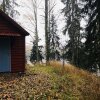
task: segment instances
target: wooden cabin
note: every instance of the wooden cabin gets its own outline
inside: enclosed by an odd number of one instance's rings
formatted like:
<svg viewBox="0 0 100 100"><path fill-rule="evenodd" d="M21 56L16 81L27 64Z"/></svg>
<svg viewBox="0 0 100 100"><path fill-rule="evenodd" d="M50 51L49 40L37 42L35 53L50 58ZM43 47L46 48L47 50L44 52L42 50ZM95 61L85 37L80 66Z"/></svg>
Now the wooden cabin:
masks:
<svg viewBox="0 0 100 100"><path fill-rule="evenodd" d="M25 30L18 24L12 19L2 11L0 9L0 72L24 72L25 70L25 36L29 35L29 33Z"/></svg>

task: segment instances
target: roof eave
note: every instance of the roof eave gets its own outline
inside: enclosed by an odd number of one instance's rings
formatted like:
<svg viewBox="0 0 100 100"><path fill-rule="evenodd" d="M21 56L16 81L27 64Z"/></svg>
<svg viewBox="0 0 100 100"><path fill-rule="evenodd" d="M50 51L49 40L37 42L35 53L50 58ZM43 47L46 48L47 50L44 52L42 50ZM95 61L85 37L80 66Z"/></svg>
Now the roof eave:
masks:
<svg viewBox="0 0 100 100"><path fill-rule="evenodd" d="M18 29L21 33L21 35L28 36L30 34L16 22L6 14L2 11L0 9L0 14L7 20L17 28L18 28ZM24 34L23 35L23 33L24 33Z"/></svg>

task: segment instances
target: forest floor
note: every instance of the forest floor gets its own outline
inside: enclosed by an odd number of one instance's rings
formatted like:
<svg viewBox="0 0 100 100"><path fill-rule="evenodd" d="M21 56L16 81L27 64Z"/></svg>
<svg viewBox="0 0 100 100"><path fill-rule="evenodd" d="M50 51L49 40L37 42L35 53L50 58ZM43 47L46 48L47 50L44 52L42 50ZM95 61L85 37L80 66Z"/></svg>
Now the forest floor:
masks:
<svg viewBox="0 0 100 100"><path fill-rule="evenodd" d="M96 77L96 76L88 72L77 68L72 66L73 65L67 64L65 66L63 70L59 62L50 62L51 65L49 66L40 65L30 66L27 65L25 74L10 74L4 73L6 74L0 74L0 100L100 100L100 77Z"/></svg>

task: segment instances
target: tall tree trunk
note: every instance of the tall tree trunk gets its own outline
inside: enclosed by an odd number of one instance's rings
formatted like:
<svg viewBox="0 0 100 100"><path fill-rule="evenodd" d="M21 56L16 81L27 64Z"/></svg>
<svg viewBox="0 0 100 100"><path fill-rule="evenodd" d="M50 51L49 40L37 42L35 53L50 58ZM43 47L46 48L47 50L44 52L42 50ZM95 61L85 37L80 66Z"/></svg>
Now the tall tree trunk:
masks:
<svg viewBox="0 0 100 100"><path fill-rule="evenodd" d="M50 26L51 14L50 10L51 8L51 4L50 0L48 2L48 48L49 54L50 52ZM49 56L49 61L50 59L50 54L48 56Z"/></svg>
<svg viewBox="0 0 100 100"><path fill-rule="evenodd" d="M34 5L33 3L34 9L35 21L35 29L36 41L36 58L37 64L39 62L39 58L38 45L39 40L38 37L38 33L37 20L37 0L34 0Z"/></svg>
<svg viewBox="0 0 100 100"><path fill-rule="evenodd" d="M39 58L38 47L38 35L37 22L37 7L36 9L36 42L37 54L37 62L39 62Z"/></svg>
<svg viewBox="0 0 100 100"><path fill-rule="evenodd" d="M45 0L45 48L46 60L46 65L48 65L49 61L49 48L48 35L48 0Z"/></svg>
<svg viewBox="0 0 100 100"><path fill-rule="evenodd" d="M72 31L72 43L73 41L72 46L72 62L74 65L75 60L74 62L74 54L75 56L74 51L74 33ZM71 0L72 4L72 11L71 20L73 24L74 16L74 2L75 1Z"/></svg>

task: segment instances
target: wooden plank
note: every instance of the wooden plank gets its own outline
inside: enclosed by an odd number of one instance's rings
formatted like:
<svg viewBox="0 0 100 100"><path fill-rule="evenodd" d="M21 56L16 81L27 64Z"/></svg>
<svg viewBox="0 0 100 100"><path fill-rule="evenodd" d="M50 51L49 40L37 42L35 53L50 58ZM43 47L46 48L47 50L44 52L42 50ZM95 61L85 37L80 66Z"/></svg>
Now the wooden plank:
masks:
<svg viewBox="0 0 100 100"><path fill-rule="evenodd" d="M20 71L21 72L25 70L25 37L15 37L12 42L14 42L14 44L12 44L11 50L12 54L11 58L12 68L12 72L16 72Z"/></svg>

